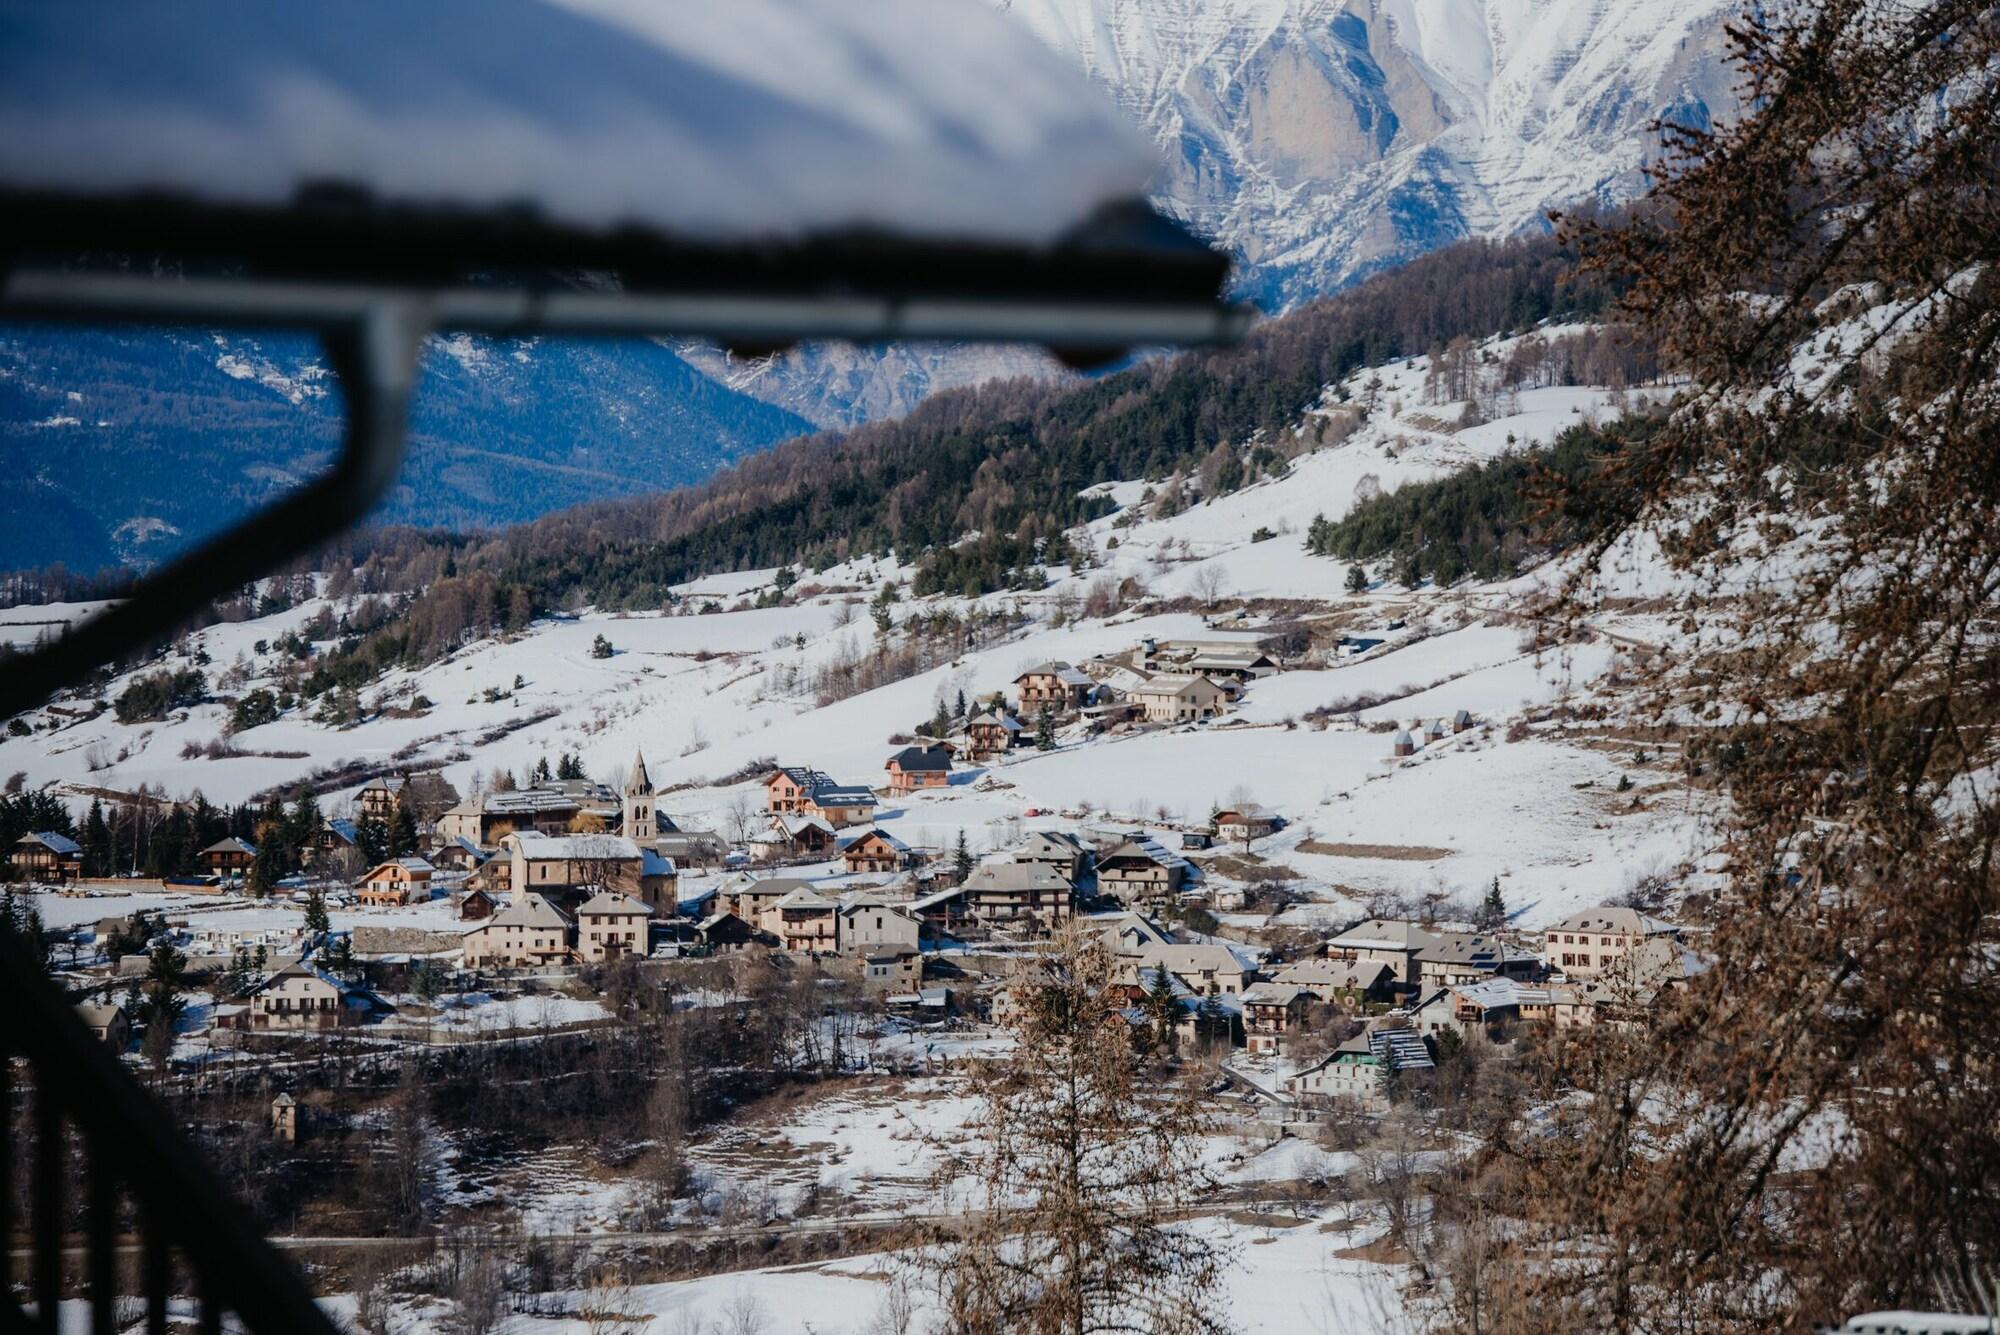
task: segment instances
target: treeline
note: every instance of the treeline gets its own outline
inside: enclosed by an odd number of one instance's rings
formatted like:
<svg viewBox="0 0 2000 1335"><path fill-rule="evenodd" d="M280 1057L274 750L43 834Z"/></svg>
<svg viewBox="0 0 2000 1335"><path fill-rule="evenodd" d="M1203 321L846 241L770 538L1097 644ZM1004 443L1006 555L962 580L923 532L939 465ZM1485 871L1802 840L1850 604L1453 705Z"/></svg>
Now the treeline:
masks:
<svg viewBox="0 0 2000 1335"><path fill-rule="evenodd" d="M1391 560L1395 582L1412 587L1426 578L1446 586L1468 576L1487 581L1512 576L1533 560L1564 548L1577 536L1576 525L1563 517L1541 515L1537 494L1553 484L1575 484L1616 452L1646 439L1657 426L1657 418L1629 414L1606 426L1578 425L1567 430L1547 449L1509 453L1478 466L1368 497L1338 522L1316 517L1308 529L1306 549L1313 554L1353 561Z"/></svg>

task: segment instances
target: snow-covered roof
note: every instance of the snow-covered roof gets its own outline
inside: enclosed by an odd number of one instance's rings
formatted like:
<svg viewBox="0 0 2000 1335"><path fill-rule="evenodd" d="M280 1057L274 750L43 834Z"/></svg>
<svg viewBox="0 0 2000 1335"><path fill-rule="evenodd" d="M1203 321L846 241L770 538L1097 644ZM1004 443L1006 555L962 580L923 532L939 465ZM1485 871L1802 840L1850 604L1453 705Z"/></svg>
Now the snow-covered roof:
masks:
<svg viewBox="0 0 2000 1335"><path fill-rule="evenodd" d="M655 910L648 904L629 895L614 891L605 890L597 893L579 907L577 911L578 917L640 914L646 916L652 916Z"/></svg>
<svg viewBox="0 0 2000 1335"><path fill-rule="evenodd" d="M1156 162L1114 103L1031 34L983 4L912 0L732 0L726 4L654 4L631 0L357 0L335 6L188 0L172 6L121 6L114 22L90 6L33 6L9 14L0 43L0 179L11 188L122 195L160 189L218 205L285 206L311 187L335 186L376 200L428 210L530 209L557 224L600 231L630 226L701 238L752 241L870 227L901 235L1044 245L1112 201L1141 198Z"/></svg>
<svg viewBox="0 0 2000 1335"><path fill-rule="evenodd" d="M910 851L909 846L895 836L877 827L871 827L842 834L837 839L837 847L843 852L854 845L872 837L882 840L894 851L901 853Z"/></svg>
<svg viewBox="0 0 2000 1335"><path fill-rule="evenodd" d="M643 848L641 852L641 875L645 877L663 876L668 877L677 876L677 868L673 859L652 848Z"/></svg>
<svg viewBox="0 0 2000 1335"><path fill-rule="evenodd" d="M641 856L638 845L632 840L623 836L599 833L554 836L528 830L516 832L508 838L515 840L523 857L530 860L599 861L639 861Z"/></svg>
<svg viewBox="0 0 2000 1335"><path fill-rule="evenodd" d="M527 891L518 896L515 902L472 928L468 934L479 932L495 927L518 927L532 929L567 930L571 921L543 895Z"/></svg>
<svg viewBox="0 0 2000 1335"><path fill-rule="evenodd" d="M1652 917L1630 907L1601 905L1579 911L1549 926L1544 933L1584 931L1649 936L1673 933L1678 930L1674 925Z"/></svg>
<svg viewBox="0 0 2000 1335"><path fill-rule="evenodd" d="M204 855L211 853L236 853L255 856L255 846L240 838L233 836L229 836L215 842L200 851Z"/></svg>

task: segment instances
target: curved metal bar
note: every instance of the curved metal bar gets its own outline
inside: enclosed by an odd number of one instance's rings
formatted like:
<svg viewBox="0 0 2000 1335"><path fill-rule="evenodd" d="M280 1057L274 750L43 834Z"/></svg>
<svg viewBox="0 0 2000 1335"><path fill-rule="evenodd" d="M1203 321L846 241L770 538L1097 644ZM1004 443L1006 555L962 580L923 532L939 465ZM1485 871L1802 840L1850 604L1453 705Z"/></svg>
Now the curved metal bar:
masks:
<svg viewBox="0 0 2000 1335"><path fill-rule="evenodd" d="M416 380L421 341L430 324L429 304L416 299L384 296L357 306L348 320L320 328L329 358L347 396L347 426L343 452L326 475L149 576L114 606L84 622L51 645L11 661L0 678L0 718L31 708L92 670L174 631L223 595L316 548L362 518L395 477L400 467L409 400ZM175 318L167 309L123 313L123 317L161 321ZM121 312L91 306L89 318L117 318Z"/></svg>

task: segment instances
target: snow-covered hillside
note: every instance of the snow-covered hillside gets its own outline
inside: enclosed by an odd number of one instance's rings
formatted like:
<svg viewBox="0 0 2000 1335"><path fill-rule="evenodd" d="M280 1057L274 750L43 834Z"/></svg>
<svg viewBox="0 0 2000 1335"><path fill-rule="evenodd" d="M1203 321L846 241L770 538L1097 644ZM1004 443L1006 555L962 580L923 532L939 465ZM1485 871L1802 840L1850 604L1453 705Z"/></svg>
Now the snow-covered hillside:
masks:
<svg viewBox="0 0 2000 1335"><path fill-rule="evenodd" d="M1251 795L1291 821L1265 852L1301 873L1310 892L1348 907L1365 892L1471 892L1496 878L1528 926L1623 889L1635 875L1686 861L1700 839L1663 773L1650 773L1610 731L1545 722L1509 731L1525 715L1592 698L1628 647L1672 634L1659 618L1607 612L1600 636L1557 652L1533 652L1515 614L1537 582L1345 593L1346 565L1305 553L1302 534L1315 515L1339 518L1362 496L1533 444L1608 408L1609 392L1566 387L1522 391L1516 413L1457 430L1458 405L1421 404L1427 366L1421 359L1363 373L1328 393L1326 414L1351 413L1340 395L1379 406L1346 440L1300 456L1285 474L1166 518L1146 517L1141 479L1109 488L1123 508L1089 525L1090 569L1054 569L1044 591L899 603L899 618L930 610L1012 612L1009 636L889 685L821 705L807 682L825 665L866 652L877 635L863 602L906 571L869 559L810 576L787 606L749 607L776 572L722 574L684 586L678 615L582 615L541 621L513 638L480 641L421 671L394 673L364 694L370 717L341 730L311 720L303 708L229 737L222 755L202 754L227 733L228 703L280 669L279 639L307 624L327 603L317 598L262 619L210 627L180 645L167 666L206 665L217 700L141 725L38 710L29 736L0 740L0 770L73 797L150 789L234 803L341 763L441 768L463 792L499 767L520 773L540 758L575 751L595 776L615 779L640 747L675 819L729 833L730 809L751 787L712 784L762 758L817 766L847 781L880 783L891 734L912 731L943 700L1003 690L1026 665L1051 658L1074 662L1204 630L1199 604L1241 610L1232 629L1302 622L1326 640L1344 631L1381 633L1389 643L1352 662L1320 655L1254 684L1223 722L1089 739L1065 736L1053 752L1026 751L884 810L881 822L911 844L948 849L963 830L975 850L1003 843L1022 826L1205 816L1215 804ZM1388 724L1419 725L1463 709L1482 727L1392 762ZM1088 593L1131 579L1152 596L1113 616L1080 616ZM19 632L71 609L23 609ZM616 649L609 659L591 655L599 634ZM1645 801L1618 794L1631 773Z"/></svg>

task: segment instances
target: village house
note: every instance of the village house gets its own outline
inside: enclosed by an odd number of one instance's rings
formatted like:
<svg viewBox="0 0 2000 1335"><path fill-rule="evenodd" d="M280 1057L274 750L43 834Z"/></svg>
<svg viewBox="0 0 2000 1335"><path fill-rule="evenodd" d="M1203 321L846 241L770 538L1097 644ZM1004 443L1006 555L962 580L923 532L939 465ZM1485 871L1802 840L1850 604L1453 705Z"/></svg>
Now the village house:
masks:
<svg viewBox="0 0 2000 1335"><path fill-rule="evenodd" d="M1276 970L1271 977L1275 983L1307 989L1320 1001L1340 1006L1351 1012L1364 1006L1390 1002L1395 975L1389 966L1379 961L1342 961L1321 959L1295 961Z"/></svg>
<svg viewBox="0 0 2000 1335"><path fill-rule="evenodd" d="M834 785L832 777L818 770L805 767L782 767L769 772L763 781L767 811L773 813L791 813L803 810L809 793L815 788Z"/></svg>
<svg viewBox="0 0 2000 1335"><path fill-rule="evenodd" d="M251 1028L263 1030L327 1030L360 1021L370 1002L367 994L310 965L297 962L278 971L249 993L246 1017Z"/></svg>
<svg viewBox="0 0 2000 1335"><path fill-rule="evenodd" d="M359 832L356 820L339 817L329 817L322 820L321 827L300 851L302 865L309 869L337 866L345 858L359 855Z"/></svg>
<svg viewBox="0 0 2000 1335"><path fill-rule="evenodd" d="M922 957L915 951L886 951L863 956L863 983L870 992L896 994L913 992L919 987L922 975Z"/></svg>
<svg viewBox="0 0 2000 1335"><path fill-rule="evenodd" d="M1478 982L1445 987L1433 993L1411 1011L1412 1024L1420 1033L1430 1037L1453 1031L1465 1039L1481 1038L1495 1042L1504 1041L1513 1025L1522 1018L1520 989L1511 978L1490 977Z"/></svg>
<svg viewBox="0 0 2000 1335"><path fill-rule="evenodd" d="M1284 1078L1280 1087L1304 1106L1322 1105L1333 1100L1350 1100L1372 1109L1387 1106L1389 1081L1407 1077L1420 1078L1436 1069L1427 1045L1413 1029L1377 1027L1346 1041L1323 1059Z"/></svg>
<svg viewBox="0 0 2000 1335"><path fill-rule="evenodd" d="M1414 984L1420 981L1416 955L1432 943L1432 935L1416 924L1407 921L1378 919L1364 921L1330 939L1325 946L1325 955L1330 960L1340 962L1380 963L1388 966L1398 982Z"/></svg>
<svg viewBox="0 0 2000 1335"><path fill-rule="evenodd" d="M978 715L968 722L966 732L967 755L972 762L980 764L986 763L1015 749L1022 731L1022 723L1004 712L990 711Z"/></svg>
<svg viewBox="0 0 2000 1335"><path fill-rule="evenodd" d="M810 888L803 887L789 892L765 910L759 924L762 929L777 938L782 949L792 953L834 953L838 948L838 903Z"/></svg>
<svg viewBox="0 0 2000 1335"><path fill-rule="evenodd" d="M1075 912L1073 882L1048 866L995 860L976 867L962 885L943 890L916 901L911 907L918 913L945 920L964 918L986 925L1053 927L1067 921Z"/></svg>
<svg viewBox="0 0 2000 1335"><path fill-rule="evenodd" d="M812 889L811 880L794 877L770 877L762 879L739 875L724 883L716 892L713 911L733 913L753 926L761 923L765 910L795 889Z"/></svg>
<svg viewBox="0 0 2000 1335"><path fill-rule="evenodd" d="M769 828L747 841L758 861L816 860L833 851L839 843L839 834L833 826L819 815L793 812L772 814Z"/></svg>
<svg viewBox="0 0 2000 1335"><path fill-rule="evenodd" d="M539 892L521 891L515 903L463 934L463 960L465 967L534 967L565 962L572 954L573 921Z"/></svg>
<svg viewBox="0 0 2000 1335"><path fill-rule="evenodd" d="M1127 965L1136 981L1147 982L1158 968L1163 967L1197 997L1220 996L1241 996L1257 978L1256 964L1226 945L1167 943L1150 945Z"/></svg>
<svg viewBox="0 0 2000 1335"><path fill-rule="evenodd" d="M1214 823L1218 836L1226 841L1249 845L1253 840L1273 834L1282 823L1277 814L1260 805L1252 803L1220 810L1215 814Z"/></svg>
<svg viewBox="0 0 2000 1335"><path fill-rule="evenodd" d="M1024 715L1033 715L1046 705L1061 713L1081 707L1086 701L1095 684L1091 677L1066 662L1043 662L1024 671L1014 679L1020 711Z"/></svg>
<svg viewBox="0 0 2000 1335"><path fill-rule="evenodd" d="M1074 835L1066 832L1042 830L1029 832L1005 856L1017 863L1044 865L1052 868L1072 882L1079 880L1091 868L1092 850Z"/></svg>
<svg viewBox="0 0 2000 1335"><path fill-rule="evenodd" d="M484 863L488 856L486 852L462 837L440 841L425 856L437 870L458 873L469 873Z"/></svg>
<svg viewBox="0 0 2000 1335"><path fill-rule="evenodd" d="M499 902L484 889L475 888L468 891L457 901L457 916L462 921L473 922L487 920L499 909Z"/></svg>
<svg viewBox="0 0 2000 1335"><path fill-rule="evenodd" d="M9 854L9 864L22 879L42 883L59 883L77 880L81 873L81 848L75 841L59 833L44 831L22 835Z"/></svg>
<svg viewBox="0 0 2000 1335"><path fill-rule="evenodd" d="M75 1011L95 1039L107 1045L115 1052L123 1052L129 1045L131 1037L130 1020L123 1008L115 1003L87 1003L78 1004Z"/></svg>
<svg viewBox="0 0 2000 1335"><path fill-rule="evenodd" d="M1288 986L1274 982L1259 982L1242 992L1241 999L1247 1048L1254 1053L1279 1054L1303 1027L1308 1010L1315 1000L1314 995L1303 987Z"/></svg>
<svg viewBox="0 0 2000 1335"><path fill-rule="evenodd" d="M1134 837L1099 855L1095 861L1098 892L1102 895L1111 895L1127 906L1158 903L1178 896L1192 870L1186 859L1146 837Z"/></svg>
<svg viewBox="0 0 2000 1335"><path fill-rule="evenodd" d="M1223 688L1204 676L1161 673L1138 685L1127 693L1129 699L1138 705L1147 721L1159 723L1182 723L1217 717L1222 714L1229 697Z"/></svg>
<svg viewBox="0 0 2000 1335"><path fill-rule="evenodd" d="M1139 958L1150 946L1171 944L1174 937L1144 914L1128 911L1113 915L1088 919L1086 925L1091 931L1100 936L1115 955Z"/></svg>
<svg viewBox="0 0 2000 1335"><path fill-rule="evenodd" d="M217 841L201 850L198 857L203 868L211 874L230 877L246 874L257 859L255 846L240 838L230 836Z"/></svg>
<svg viewBox="0 0 2000 1335"><path fill-rule="evenodd" d="M838 841L840 858L846 871L851 874L891 873L904 868L910 862L910 849L902 841L878 828L871 828L861 832L843 836Z"/></svg>
<svg viewBox="0 0 2000 1335"><path fill-rule="evenodd" d="M695 936L698 944L711 952L718 953L742 949L754 943L757 936L756 928L733 912L724 911L715 913L703 919L696 925Z"/></svg>
<svg viewBox="0 0 2000 1335"><path fill-rule="evenodd" d="M918 951L920 944L920 924L904 905L890 903L874 895L856 894L842 901L837 912L837 946L841 953L870 955Z"/></svg>
<svg viewBox="0 0 2000 1335"><path fill-rule="evenodd" d="M648 953L650 921L655 911L651 905L620 892L605 890L593 896L576 910L577 954L585 963L595 963L623 956L643 956Z"/></svg>
<svg viewBox="0 0 2000 1335"><path fill-rule="evenodd" d="M820 817L836 828L873 822L879 802L873 792L865 786L832 784L816 788L807 795L805 810Z"/></svg>
<svg viewBox="0 0 2000 1335"><path fill-rule="evenodd" d="M1202 676L1218 681L1227 680L1242 683L1274 673L1278 666L1269 656L1255 649L1219 649L1195 653L1177 665L1185 672Z"/></svg>
<svg viewBox="0 0 2000 1335"><path fill-rule="evenodd" d="M522 831L506 836L502 841L512 863L511 883L516 889L550 893L573 890L609 888L631 893L640 892L644 858L637 844L621 835L591 834L552 836L533 831Z"/></svg>
<svg viewBox="0 0 2000 1335"><path fill-rule="evenodd" d="M370 907L395 907L426 901L431 897L431 884L434 868L428 860L418 857L406 857L381 863L364 874L356 889L355 896L357 903Z"/></svg>
<svg viewBox="0 0 2000 1335"><path fill-rule="evenodd" d="M481 848L491 848L509 833L533 831L551 835L566 834L580 817L588 815L609 830L621 817L621 799L602 786L586 784L481 793L448 809L437 818L436 833L440 840L466 839Z"/></svg>
<svg viewBox="0 0 2000 1335"><path fill-rule="evenodd" d="M1627 907L1599 906L1573 914L1550 926L1545 932L1541 960L1547 968L1569 978L1586 979L1601 976L1644 942L1657 937L1677 937L1679 928Z"/></svg>
<svg viewBox="0 0 2000 1335"><path fill-rule="evenodd" d="M948 785L952 761L950 752L942 746L904 747L884 763L889 776L888 790L892 795L904 796L925 788L940 788Z"/></svg>
<svg viewBox="0 0 2000 1335"><path fill-rule="evenodd" d="M1417 975L1413 980L1423 992L1475 983L1490 977L1499 976L1524 980L1531 979L1540 972L1540 959L1532 953L1515 949L1499 938L1491 935L1429 933L1430 939L1416 954Z"/></svg>
<svg viewBox="0 0 2000 1335"><path fill-rule="evenodd" d="M355 798L357 812L361 819L378 821L386 824L392 820L402 795L406 782L402 777L386 776L370 780L357 791Z"/></svg>

